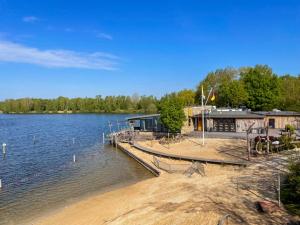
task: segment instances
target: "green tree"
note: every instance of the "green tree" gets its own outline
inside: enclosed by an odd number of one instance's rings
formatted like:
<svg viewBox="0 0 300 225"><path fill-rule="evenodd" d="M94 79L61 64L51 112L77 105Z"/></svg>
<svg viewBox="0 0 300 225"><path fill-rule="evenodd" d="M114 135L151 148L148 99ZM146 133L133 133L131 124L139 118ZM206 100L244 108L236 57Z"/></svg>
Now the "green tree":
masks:
<svg viewBox="0 0 300 225"><path fill-rule="evenodd" d="M209 92L212 87L217 100L215 102L211 102L209 103L214 103L218 106L226 106L226 103L223 102L220 97L219 95L219 91L220 87L225 87L229 85L229 83L238 78L238 70L229 67L224 69L219 69L214 72L212 72L208 73L204 80L200 82L198 86L197 87L196 94L196 98L195 102L200 103L201 97L201 88L203 84L204 95L208 95Z"/></svg>
<svg viewBox="0 0 300 225"><path fill-rule="evenodd" d="M294 76L286 75L279 78L280 84L280 93L281 91L280 98L280 106L279 108L283 110L300 111L300 75L297 76L299 77Z"/></svg>
<svg viewBox="0 0 300 225"><path fill-rule="evenodd" d="M178 97L182 102L184 106L191 106L195 104L195 95L196 95L194 91L190 89L186 89L182 90L177 93Z"/></svg>
<svg viewBox="0 0 300 225"><path fill-rule="evenodd" d="M169 131L173 133L177 132L181 132L180 131L186 119L183 109L183 105L181 101L175 93L172 94L164 96L161 100L160 107L160 116L161 120L164 125Z"/></svg>
<svg viewBox="0 0 300 225"><path fill-rule="evenodd" d="M231 81L227 84L222 84L219 86L218 93L218 98L217 100L220 106L238 107L246 104L247 102L248 96L244 86L243 82L239 80L235 80Z"/></svg>
<svg viewBox="0 0 300 225"><path fill-rule="evenodd" d="M257 65L253 69L252 67L244 68L241 72L241 78L245 85L245 88L248 94L247 107L253 110L270 110L279 106L279 96L280 92L279 83L278 77L273 73L271 68L266 65Z"/></svg>

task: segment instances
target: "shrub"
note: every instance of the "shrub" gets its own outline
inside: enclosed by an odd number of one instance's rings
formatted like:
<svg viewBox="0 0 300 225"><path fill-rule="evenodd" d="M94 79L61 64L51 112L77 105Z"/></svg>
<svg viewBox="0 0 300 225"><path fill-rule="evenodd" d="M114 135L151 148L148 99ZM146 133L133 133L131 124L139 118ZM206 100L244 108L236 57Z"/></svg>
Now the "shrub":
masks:
<svg viewBox="0 0 300 225"><path fill-rule="evenodd" d="M292 162L291 162L289 167L290 173L289 173L287 178L286 183L283 187L281 193L282 202L284 203L286 208L290 211L295 214L300 215L300 161L299 159Z"/></svg>
<svg viewBox="0 0 300 225"><path fill-rule="evenodd" d="M289 134L294 134L295 132L295 127L292 125L288 124L285 126L285 130L289 132L291 133Z"/></svg>

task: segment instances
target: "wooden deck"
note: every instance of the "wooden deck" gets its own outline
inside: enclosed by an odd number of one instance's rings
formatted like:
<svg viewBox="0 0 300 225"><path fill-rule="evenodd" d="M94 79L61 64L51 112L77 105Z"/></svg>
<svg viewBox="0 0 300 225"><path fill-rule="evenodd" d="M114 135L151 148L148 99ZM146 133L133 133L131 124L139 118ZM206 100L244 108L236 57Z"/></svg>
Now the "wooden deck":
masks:
<svg viewBox="0 0 300 225"><path fill-rule="evenodd" d="M122 146L118 144L117 143L117 148L120 149L129 156L131 157L144 167L148 170L153 174L156 176L159 176L160 175L160 171L156 168L148 163L144 160L136 155L132 153Z"/></svg>
<svg viewBox="0 0 300 225"><path fill-rule="evenodd" d="M133 143L132 146L139 150L140 150L147 153L161 157L169 158L173 159L190 161L195 162L207 163L216 164L227 165L238 166L242 166L246 167L248 164L247 162L243 162L226 160L208 159L197 157L188 156L172 154L162 152L155 150L142 146L137 143Z"/></svg>

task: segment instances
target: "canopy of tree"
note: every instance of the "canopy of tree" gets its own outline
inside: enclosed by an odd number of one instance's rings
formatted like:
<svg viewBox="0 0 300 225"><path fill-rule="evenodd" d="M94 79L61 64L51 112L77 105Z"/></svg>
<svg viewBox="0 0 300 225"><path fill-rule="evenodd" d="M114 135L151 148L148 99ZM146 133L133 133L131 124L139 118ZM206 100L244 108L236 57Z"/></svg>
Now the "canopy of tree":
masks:
<svg viewBox="0 0 300 225"><path fill-rule="evenodd" d="M201 87L203 84L204 92L208 93L211 88L216 96L216 100L208 103L221 107L230 107L234 108L243 106L251 109L255 111L264 110L271 110L275 108L283 110L287 110L300 111L300 76L297 77L288 75L280 76L274 74L271 68L265 65L257 65L254 67L244 67L239 69L227 68L217 70L208 74L204 80L198 85L196 93L196 102L199 103L201 92Z"/></svg>

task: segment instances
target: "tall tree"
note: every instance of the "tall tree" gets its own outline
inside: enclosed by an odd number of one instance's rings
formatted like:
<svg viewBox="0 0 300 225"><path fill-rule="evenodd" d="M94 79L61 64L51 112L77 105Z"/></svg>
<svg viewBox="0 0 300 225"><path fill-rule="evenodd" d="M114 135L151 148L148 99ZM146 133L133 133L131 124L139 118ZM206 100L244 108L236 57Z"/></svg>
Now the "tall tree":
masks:
<svg viewBox="0 0 300 225"><path fill-rule="evenodd" d="M177 93L178 97L182 102L184 106L191 106L195 104L195 91L194 91L190 89L185 89L183 90L182 90Z"/></svg>
<svg viewBox="0 0 300 225"><path fill-rule="evenodd" d="M220 87L225 87L232 81L238 77L238 72L236 69L228 67L228 68L223 69L219 69L214 72L210 72L205 78L204 80L200 82L197 88L196 95L196 102L200 104L201 94L201 87L203 84L204 93L207 95L212 87L216 96L216 100L215 104L218 106L226 106L222 100L220 100L219 95L219 91Z"/></svg>
<svg viewBox="0 0 300 225"><path fill-rule="evenodd" d="M241 72L241 78L245 85L246 90L248 95L247 106L253 110L270 110L279 106L279 96L280 90L278 77L273 73L271 68L266 65L257 65L253 69L252 67L244 68Z"/></svg>
<svg viewBox="0 0 300 225"><path fill-rule="evenodd" d="M227 106L235 108L238 107L245 105L247 103L248 95L245 89L244 84L241 80L233 80L226 84L222 84L219 86L218 93L218 100L219 106Z"/></svg>

